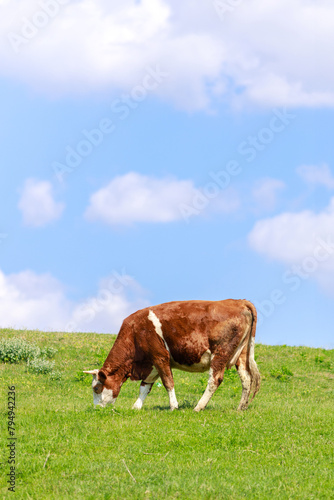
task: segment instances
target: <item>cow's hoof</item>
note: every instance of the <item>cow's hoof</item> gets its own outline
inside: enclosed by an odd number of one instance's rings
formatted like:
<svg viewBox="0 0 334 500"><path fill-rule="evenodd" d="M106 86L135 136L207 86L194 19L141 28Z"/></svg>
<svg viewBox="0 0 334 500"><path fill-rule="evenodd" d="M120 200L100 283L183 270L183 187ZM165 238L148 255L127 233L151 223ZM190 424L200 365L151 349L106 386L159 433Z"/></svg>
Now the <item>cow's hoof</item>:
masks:
<svg viewBox="0 0 334 500"><path fill-rule="evenodd" d="M236 410L239 411L243 411L247 409L248 407L248 405L239 405L238 409Z"/></svg>
<svg viewBox="0 0 334 500"><path fill-rule="evenodd" d="M202 408L198 406L197 405L194 409L194 411L199 412L203 409Z"/></svg>

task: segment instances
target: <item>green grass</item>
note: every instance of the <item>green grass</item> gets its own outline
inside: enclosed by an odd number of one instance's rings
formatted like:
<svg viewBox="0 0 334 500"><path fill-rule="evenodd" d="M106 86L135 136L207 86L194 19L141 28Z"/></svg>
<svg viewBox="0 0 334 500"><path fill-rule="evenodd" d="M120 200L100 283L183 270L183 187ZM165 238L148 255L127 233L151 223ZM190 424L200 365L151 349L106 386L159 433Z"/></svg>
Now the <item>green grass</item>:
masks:
<svg viewBox="0 0 334 500"><path fill-rule="evenodd" d="M109 335L52 333L0 330L0 337L21 337L42 347L56 347L55 368L63 374L61 380L53 380L47 375L28 372L26 364L0 364L1 392L1 433L3 445L1 449L1 498L44 499L190 499L333 499L333 429L334 397L333 384L334 351L297 347L256 345L256 357L262 376L262 389L247 411L241 413L236 411L241 395L241 386L235 369L230 370L206 410L198 414L193 409L206 386L207 374L189 374L179 371L174 372L176 392L181 409L169 412L166 389L155 384L141 412L132 411L131 407L138 395L139 383L128 382L124 385L114 408L94 409L91 387L91 376L82 374L80 370L100 368L115 338ZM7 393L7 385L15 385L17 402L16 414L17 432L17 481L15 494L7 491L6 478L8 471L6 443Z"/></svg>

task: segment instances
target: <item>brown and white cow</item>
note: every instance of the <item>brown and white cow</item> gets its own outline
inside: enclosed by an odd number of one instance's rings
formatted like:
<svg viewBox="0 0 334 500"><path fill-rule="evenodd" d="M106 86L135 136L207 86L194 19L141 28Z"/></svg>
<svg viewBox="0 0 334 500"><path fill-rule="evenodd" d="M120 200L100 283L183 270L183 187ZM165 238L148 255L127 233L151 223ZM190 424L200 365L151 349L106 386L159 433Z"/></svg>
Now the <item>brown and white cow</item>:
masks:
<svg viewBox="0 0 334 500"><path fill-rule="evenodd" d="M242 396L238 409L242 410L247 408L251 391L254 397L260 387L260 375L254 357L254 348L257 317L256 309L251 302L244 300L198 301L171 302L143 309L132 314L124 320L115 342L101 369L84 371L93 375L92 387L95 404L103 407L115 402L122 385L128 378L141 381L139 397L132 408L140 409L154 382L160 377L168 393L171 411L178 407L174 386L172 369L175 368L190 372L200 372L209 371L209 378L207 388L194 410L199 411L205 408L214 393L223 380L224 370L236 365L242 384Z"/></svg>

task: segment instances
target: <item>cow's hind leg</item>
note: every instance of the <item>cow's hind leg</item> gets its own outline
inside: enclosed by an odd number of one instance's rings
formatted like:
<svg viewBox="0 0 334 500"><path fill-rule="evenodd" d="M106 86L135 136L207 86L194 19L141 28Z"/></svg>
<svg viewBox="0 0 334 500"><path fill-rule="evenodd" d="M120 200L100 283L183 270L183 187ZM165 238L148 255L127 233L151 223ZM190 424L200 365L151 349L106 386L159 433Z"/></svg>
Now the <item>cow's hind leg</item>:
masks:
<svg viewBox="0 0 334 500"><path fill-rule="evenodd" d="M261 376L254 358L254 337L251 337L249 347L246 345L236 363L236 367L242 384L242 395L238 410L242 410L247 409L251 393L253 393L252 400L255 396L259 390L260 386Z"/></svg>
<svg viewBox="0 0 334 500"><path fill-rule="evenodd" d="M242 395L238 410L243 410L247 409L252 386L252 380L251 373L249 369L249 363L247 363L247 345L243 350L241 354L236 363L236 367L242 384Z"/></svg>
<svg viewBox="0 0 334 500"><path fill-rule="evenodd" d="M195 408L195 411L199 411L205 408L211 398L223 380L224 372L229 363L238 352L238 348L242 349L242 344L247 334L248 326L238 322L232 322L225 331L225 341L212 355L209 379L207 387L202 397Z"/></svg>

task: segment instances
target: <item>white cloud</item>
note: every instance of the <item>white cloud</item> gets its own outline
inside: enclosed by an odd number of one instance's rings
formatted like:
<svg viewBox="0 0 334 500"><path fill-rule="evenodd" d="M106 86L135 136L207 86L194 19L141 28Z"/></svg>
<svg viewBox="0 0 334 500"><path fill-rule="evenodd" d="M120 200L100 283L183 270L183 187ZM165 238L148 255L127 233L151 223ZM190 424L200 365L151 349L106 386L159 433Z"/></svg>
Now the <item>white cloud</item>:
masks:
<svg viewBox="0 0 334 500"><path fill-rule="evenodd" d="M134 222L169 222L181 218L181 214L179 208L180 203L190 201L194 191L193 185L191 181L181 181L174 179L156 179L133 172L115 178L106 186L91 195L90 204L85 213L86 218L91 221L100 220L108 224L128 224Z"/></svg>
<svg viewBox="0 0 334 500"><path fill-rule="evenodd" d="M295 213L288 212L269 218L258 221L249 235L249 242L252 248L270 258L287 263L296 262L307 256L312 254L319 238L327 240L330 236L334 237L334 198L332 198L330 204L323 212L318 213L308 210Z"/></svg>
<svg viewBox="0 0 334 500"><path fill-rule="evenodd" d="M53 94L72 92L76 95L92 91L120 92L127 91L140 82L147 66L158 65L171 76L153 91L177 105L190 110L208 108L211 98L221 97L236 106L254 104L264 106L304 106L309 107L334 106L334 74L331 68L330 56L334 48L334 4L328 0L274 0L265 4L260 0L221 3L232 6L229 12L220 19L214 7L216 1L204 2L165 0L152 0L113 2L105 0L79 0L75 2L42 0L57 7L53 14L43 14L42 3L34 0L19 0L3 3L0 21L0 41L1 73ZM14 41L13 33L26 37L26 42ZM28 23L46 24L40 28Z"/></svg>
<svg viewBox="0 0 334 500"><path fill-rule="evenodd" d="M135 222L160 222L164 223L182 219L187 219L191 216L214 212L227 213L233 212L239 208L239 200L234 190L222 190L217 186L213 198L206 194L206 188L197 189L191 180L179 180L171 177L160 179L139 174L134 171L121 176L116 177L106 186L93 193L90 198L90 203L85 213L86 219L90 221L101 221L109 225L131 224Z"/></svg>
<svg viewBox="0 0 334 500"><path fill-rule="evenodd" d="M306 277L312 276L328 291L334 294L334 196L325 210L318 213L308 210L296 213L284 213L274 217L261 220L257 222L248 237L249 244L255 251L269 258L283 263L288 266L297 266L292 268L293 273L298 274L300 268Z"/></svg>
<svg viewBox="0 0 334 500"><path fill-rule="evenodd" d="M90 221L99 220L109 224L128 224L136 221L147 222L165 222L177 219L178 215L173 190L173 185L178 186L177 181L168 181L167 185L161 180L154 179L132 172L128 173L128 174L114 178L109 184L91 195L90 199L90 203L85 213L85 217ZM181 186L182 191L181 195L183 198L184 192L188 193L192 186L190 182L186 181ZM160 199L159 195L164 189L164 199Z"/></svg>
<svg viewBox="0 0 334 500"><path fill-rule="evenodd" d="M102 333L117 333L124 319L129 315L139 309L149 306L149 303L146 298L147 293L143 289L133 278L125 274L121 275L116 273L100 282L98 291L96 295L88 298L75 306L72 311L70 320L65 327L72 331L94 331Z"/></svg>
<svg viewBox="0 0 334 500"><path fill-rule="evenodd" d="M330 189L334 189L334 178L328 165L324 164L325 165L303 165L297 168L297 172L302 178L305 182L311 185L322 185Z"/></svg>
<svg viewBox="0 0 334 500"><path fill-rule="evenodd" d="M70 313L70 304L65 298L63 287L58 281L48 274L38 275L31 271L25 271L15 274L5 275L0 269L0 321L1 327L9 327L37 329L57 329L61 327L62 323L62 318L67 317Z"/></svg>
<svg viewBox="0 0 334 500"><path fill-rule="evenodd" d="M60 202L56 202L53 197L53 193L52 184L48 181L41 181L34 179L26 179L19 202L18 207L22 212L24 224L28 226L38 227L43 226L59 218L64 210L65 205Z"/></svg>
<svg viewBox="0 0 334 500"><path fill-rule="evenodd" d="M280 191L285 188L284 182L280 180L272 178L265 178L257 181L254 186L252 192L253 197L259 208L266 210L273 210L276 206L278 200L278 196Z"/></svg>
<svg viewBox="0 0 334 500"><path fill-rule="evenodd" d="M101 333L117 333L124 318L134 311L148 305L143 289L131 278L125 274L118 275L117 273L101 281L97 294L93 297L89 297L80 303L72 301L67 297L65 287L57 280L49 274L37 274L29 270L14 274L5 275L0 269L0 327L26 328L31 329L69 331L84 331L88 332L95 331Z"/></svg>

